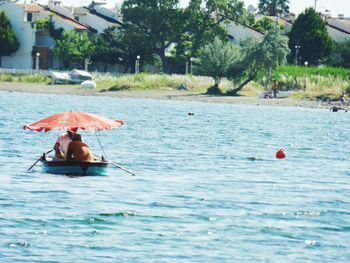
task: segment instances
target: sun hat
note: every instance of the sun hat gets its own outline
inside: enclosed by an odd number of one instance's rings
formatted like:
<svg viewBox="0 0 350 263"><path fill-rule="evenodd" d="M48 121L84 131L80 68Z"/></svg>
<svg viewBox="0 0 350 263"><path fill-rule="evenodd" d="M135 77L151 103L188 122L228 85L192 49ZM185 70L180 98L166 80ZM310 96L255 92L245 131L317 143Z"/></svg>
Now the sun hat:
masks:
<svg viewBox="0 0 350 263"><path fill-rule="evenodd" d="M77 131L71 128L67 128L67 132L73 133L77 133L75 132Z"/></svg>

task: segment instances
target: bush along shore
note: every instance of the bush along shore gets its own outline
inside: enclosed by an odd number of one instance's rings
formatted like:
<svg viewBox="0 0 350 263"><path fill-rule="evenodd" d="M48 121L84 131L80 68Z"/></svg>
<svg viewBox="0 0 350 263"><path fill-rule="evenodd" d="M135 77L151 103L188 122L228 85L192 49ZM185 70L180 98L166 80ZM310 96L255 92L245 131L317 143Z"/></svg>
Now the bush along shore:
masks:
<svg viewBox="0 0 350 263"><path fill-rule="evenodd" d="M315 100L327 97L332 101L337 101L344 94L350 97L350 70L342 68L322 67L280 66L270 77L263 76L259 76L256 80L249 83L239 93L240 96L251 97L255 97L264 92L271 91L273 78L279 82L279 91L291 91L289 98L294 99L304 99ZM178 90L192 94L207 94L208 90L214 85L214 80L209 77L204 77L192 75L183 75L149 74L145 73L114 76L111 74L97 73L93 73L93 78L97 85L96 92L115 92L140 91L145 92L150 91L155 92L174 91ZM50 85L50 80L47 76L38 74L32 75L16 74L0 74L0 82L43 84ZM221 96L226 96L234 86L234 83L228 80L223 80L219 86ZM79 85L60 85L63 86L70 86L73 88L79 88Z"/></svg>

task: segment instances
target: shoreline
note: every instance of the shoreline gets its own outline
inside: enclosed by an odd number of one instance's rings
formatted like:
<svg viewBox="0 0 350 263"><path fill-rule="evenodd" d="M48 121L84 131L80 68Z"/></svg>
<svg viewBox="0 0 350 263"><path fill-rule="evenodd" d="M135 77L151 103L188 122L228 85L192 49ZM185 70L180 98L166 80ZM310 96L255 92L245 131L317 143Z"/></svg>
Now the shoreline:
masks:
<svg viewBox="0 0 350 263"><path fill-rule="evenodd" d="M332 106L337 104L321 104L317 101L282 98L272 99L265 99L256 97L232 96L216 96L192 93L189 91L167 90L152 90L130 91L113 91L101 92L91 89L81 89L79 85L52 85L32 83L6 82L0 82L0 91L18 92L37 93L61 95L101 96L124 98L143 99L168 100L189 101L212 103L219 103L244 105L267 106L271 106L292 107L329 109Z"/></svg>

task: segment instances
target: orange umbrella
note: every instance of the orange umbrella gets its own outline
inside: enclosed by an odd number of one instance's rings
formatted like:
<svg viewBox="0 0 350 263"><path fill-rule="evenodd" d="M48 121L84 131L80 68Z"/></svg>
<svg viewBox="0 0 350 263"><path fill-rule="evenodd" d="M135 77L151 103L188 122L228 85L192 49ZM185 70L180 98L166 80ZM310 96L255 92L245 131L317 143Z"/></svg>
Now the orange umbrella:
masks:
<svg viewBox="0 0 350 263"><path fill-rule="evenodd" d="M72 112L65 112L56 114L43 119L36 122L28 125L24 125L23 129L28 129L34 131L44 131L46 132L54 129L59 130L66 130L70 129L74 131L80 129L88 131L93 131L110 130L117 127L123 125L123 120L111 120L104 117L98 116L93 114L81 112Z"/></svg>

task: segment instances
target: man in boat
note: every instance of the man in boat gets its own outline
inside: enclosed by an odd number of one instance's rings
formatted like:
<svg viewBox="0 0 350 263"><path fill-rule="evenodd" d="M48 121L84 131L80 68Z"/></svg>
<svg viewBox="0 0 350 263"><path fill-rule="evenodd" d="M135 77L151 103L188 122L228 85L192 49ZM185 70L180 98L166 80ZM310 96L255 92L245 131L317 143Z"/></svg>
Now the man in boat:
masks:
<svg viewBox="0 0 350 263"><path fill-rule="evenodd" d="M57 161L62 160L63 162L66 158L67 153L67 149L69 144L72 140L72 138L75 133L72 129L67 129L67 131L66 133L61 135L58 137L54 146L55 156L55 160Z"/></svg>
<svg viewBox="0 0 350 263"><path fill-rule="evenodd" d="M80 134L75 133L72 137L72 141L69 144L67 150L67 155L66 160L69 161L90 162L94 161L93 155L87 144L83 143Z"/></svg>

